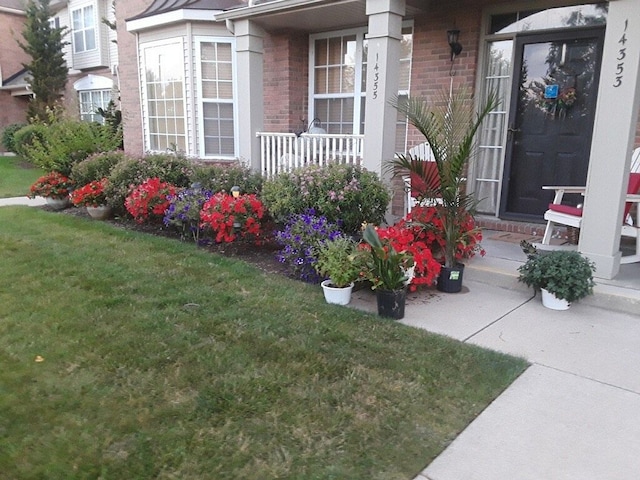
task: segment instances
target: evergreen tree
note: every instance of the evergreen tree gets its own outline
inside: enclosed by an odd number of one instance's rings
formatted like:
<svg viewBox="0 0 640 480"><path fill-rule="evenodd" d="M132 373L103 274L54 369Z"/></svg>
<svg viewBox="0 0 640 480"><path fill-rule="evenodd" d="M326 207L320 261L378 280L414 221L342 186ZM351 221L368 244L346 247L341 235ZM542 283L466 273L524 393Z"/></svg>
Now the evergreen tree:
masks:
<svg viewBox="0 0 640 480"><path fill-rule="evenodd" d="M54 108L58 100L62 97L67 81L68 69L64 58L63 47L69 43L63 40L67 28L58 28L50 25L51 12L49 4L51 0L29 0L27 5L25 26L23 32L24 42L19 42L20 47L31 57L30 63L21 64L30 72L30 83L34 96L29 104L28 113L28 119L48 119L47 108Z"/></svg>

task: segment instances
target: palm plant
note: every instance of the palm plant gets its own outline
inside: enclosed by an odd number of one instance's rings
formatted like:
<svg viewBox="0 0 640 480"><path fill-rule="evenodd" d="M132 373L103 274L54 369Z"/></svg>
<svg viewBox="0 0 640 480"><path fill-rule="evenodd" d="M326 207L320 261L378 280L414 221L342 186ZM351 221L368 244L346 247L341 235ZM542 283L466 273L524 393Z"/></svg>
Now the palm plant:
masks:
<svg viewBox="0 0 640 480"><path fill-rule="evenodd" d="M429 168L429 162L422 161L410 155L398 155L390 165L395 175L400 170L407 170L422 180L425 186L424 198L438 198L434 205L443 224L443 236L445 241L444 256L444 265L450 269L456 265L456 246L470 233L462 229L460 219L475 212L477 201L474 195L466 192L463 175L472 156L474 147L474 138L483 120L498 104L496 94L491 94L477 113L474 108L472 99L465 89L457 92L442 92L436 102L430 103L422 98L410 98L401 102L397 97L392 103L425 138L432 150L437 169Z"/></svg>

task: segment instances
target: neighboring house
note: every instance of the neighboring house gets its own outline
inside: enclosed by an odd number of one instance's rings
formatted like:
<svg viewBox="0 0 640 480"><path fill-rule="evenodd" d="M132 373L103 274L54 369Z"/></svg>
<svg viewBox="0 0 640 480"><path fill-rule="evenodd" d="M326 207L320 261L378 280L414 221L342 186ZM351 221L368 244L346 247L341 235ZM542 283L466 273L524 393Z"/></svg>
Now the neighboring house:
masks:
<svg viewBox="0 0 640 480"><path fill-rule="evenodd" d="M21 34L25 18L24 8L22 0L0 0L0 35L2 39L0 51L0 132L9 124L24 122L28 99L30 94L22 63L28 61L28 57L20 47L15 39L22 38Z"/></svg>
<svg viewBox="0 0 640 480"><path fill-rule="evenodd" d="M69 43L65 47L65 58L69 71L69 75L64 100L67 111L75 113L84 121L104 121L96 112L96 108L105 108L111 99L118 100L118 83L117 79L118 55L116 40L116 32L104 23L103 18L115 23L115 13L111 0L53 0L50 5L53 15L50 23L57 27L65 27L69 30L64 39ZM0 130L12 123L25 122L27 102L31 94L28 81L29 73L22 67L22 63L27 63L31 60L18 45L18 41L22 41L22 33L24 26L26 1L21 0L0 0L0 30L2 37L2 49L0 49L0 65L3 81L0 91Z"/></svg>

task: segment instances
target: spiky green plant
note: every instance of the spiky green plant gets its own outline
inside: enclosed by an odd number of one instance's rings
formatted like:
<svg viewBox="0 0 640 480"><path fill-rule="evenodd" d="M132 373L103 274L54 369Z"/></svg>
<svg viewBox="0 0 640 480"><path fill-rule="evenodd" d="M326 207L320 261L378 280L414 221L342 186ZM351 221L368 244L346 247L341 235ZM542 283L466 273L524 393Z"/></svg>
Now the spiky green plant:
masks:
<svg viewBox="0 0 640 480"><path fill-rule="evenodd" d="M465 89L455 92L442 92L432 103L421 97L411 97L402 102L397 97L392 103L395 108L407 117L408 121L423 135L433 151L436 169L429 168L429 162L422 161L410 155L398 155L390 165L394 172L408 170L424 181L427 189L423 194L426 198L439 198L435 205L443 224L445 244L444 258L446 267L454 267L456 262L456 245L468 232L463 231L458 220L467 212L474 213L477 201L474 195L466 192L464 175L474 151L474 138L484 119L498 104L497 97L492 93L478 111L475 110L473 100Z"/></svg>

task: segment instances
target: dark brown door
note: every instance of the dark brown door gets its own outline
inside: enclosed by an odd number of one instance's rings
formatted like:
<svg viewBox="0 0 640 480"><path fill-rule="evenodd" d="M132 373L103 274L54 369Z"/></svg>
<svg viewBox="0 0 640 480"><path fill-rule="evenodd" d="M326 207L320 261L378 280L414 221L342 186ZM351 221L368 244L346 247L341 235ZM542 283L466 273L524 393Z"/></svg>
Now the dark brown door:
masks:
<svg viewBox="0 0 640 480"><path fill-rule="evenodd" d="M540 189L544 185L585 185L587 175L604 35L604 29L597 28L565 32L522 35L517 38L515 44L514 84L509 115L510 119L500 209L500 216L506 219L540 221L553 193Z"/></svg>

